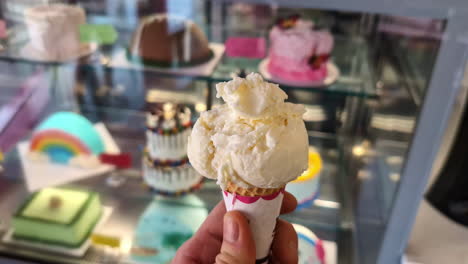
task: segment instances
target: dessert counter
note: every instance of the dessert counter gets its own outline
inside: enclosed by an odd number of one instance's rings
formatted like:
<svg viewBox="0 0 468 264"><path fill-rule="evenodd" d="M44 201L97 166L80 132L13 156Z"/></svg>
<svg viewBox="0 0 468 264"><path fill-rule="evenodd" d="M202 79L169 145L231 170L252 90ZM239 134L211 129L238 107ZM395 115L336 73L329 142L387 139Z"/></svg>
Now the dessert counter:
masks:
<svg viewBox="0 0 468 264"><path fill-rule="evenodd" d="M307 2L268 4L264 1L243 2L198 0L162 1L75 1L57 0L39 3L6 0L0 4L0 257L35 263L169 263L179 247L194 234L209 213L223 198L248 204L274 200L288 190L299 202L297 210L281 217L294 224L299 240L300 264L395 263L409 229L412 212L422 195L416 190L425 184L426 166L418 157L430 161L438 143L433 125L444 127L443 114L448 112L455 88L442 92L455 77L449 79L446 74L458 72L448 62L459 58L450 51L466 54L462 48L441 37L445 30L459 30L442 18L420 18L423 12L401 14L396 11L380 10L373 13L314 9ZM290 156L278 155L262 159L268 149L288 149ZM190 147L188 136L197 131L196 147ZM251 179L244 162L253 167L256 179ZM220 191L219 184L203 177L217 178L225 193ZM274 164L270 174L263 162ZM265 225L274 230L274 220Z"/></svg>
<svg viewBox="0 0 468 264"><path fill-rule="evenodd" d="M172 70L159 64L143 63L127 56L129 39L133 32L118 31L119 38L112 44L101 45L91 44L93 51L77 60L58 60L35 59L24 54L23 50L27 37L24 26L19 25L11 30L4 50L0 51L0 59L13 65L19 64L23 67L78 67L86 71L102 72L101 74L110 78L115 75L124 74L140 75L172 79L178 79L199 80L213 83L230 80L234 74L256 72L261 71L265 61L265 54L254 57L229 53L225 46L229 44L230 38L235 40L239 38L264 43L265 47L262 49L267 49L267 44L266 30L260 31L238 32L231 28L223 27L220 30L228 35L232 33L233 37L227 37L221 41L214 40L209 44L213 53L212 59L207 63L190 69L178 68ZM369 62L369 49L368 44L364 38L357 36L350 37L343 35L334 35L334 46L331 57L336 68L332 79L326 83L318 83L310 85L291 82L282 83L282 88L286 90L299 90L314 93L329 93L344 96L354 96L370 98L378 98L378 93L372 83L373 74ZM100 87L93 87L94 90Z"/></svg>
<svg viewBox="0 0 468 264"><path fill-rule="evenodd" d="M170 198L155 194L144 182L140 171L130 169L129 171L107 174L67 184L65 188L79 188L99 193L104 207L112 208L112 213L106 222L96 230L93 234L105 237L110 243L97 242L92 244L90 248L83 257L62 256L43 249L39 250L1 242L0 247L1 255L8 257L48 263L138 263L139 254L146 249L139 248L136 235L141 227L141 221L154 206L167 205L168 214L173 214L175 225L181 220L177 218L181 212L187 212L183 216L191 215L195 218L197 210L208 212L221 200L221 194L219 188L213 181L206 181L201 189L184 197ZM302 207L295 212L284 217L288 221L308 227L323 240L332 241L340 245L347 239L342 227L340 212L342 208L342 195L338 193L342 185L340 181L346 175L341 175L336 165L341 158L342 152L336 139L311 135L309 139L322 154L323 168L320 174L320 192L314 201ZM2 177L0 185L2 189L0 197L2 201L0 209L0 233L3 238L11 226L11 217L28 195L23 181L19 178ZM118 144L137 149L139 141L125 142L118 140ZM158 218L160 211L151 220L155 226L163 224ZM10 172L9 166L14 166L15 161L11 161L6 164L5 172ZM118 177L120 184L110 184L111 179ZM342 252L340 263L346 263L346 256ZM163 237L164 233L157 233ZM310 221L305 219L315 219Z"/></svg>
<svg viewBox="0 0 468 264"><path fill-rule="evenodd" d="M213 73L208 75L199 73L199 71L192 72L176 71L156 71L150 67L142 67L133 65L127 61L122 61L122 56L125 52L125 47L115 46L111 52L106 50L98 51L89 57L78 63L78 67L89 70L102 71L110 76L124 72L127 74L131 73L138 74L149 74L163 78L180 79L200 80L213 83L230 80L232 74L243 70L247 73L252 72L257 72L262 60L245 58L231 58L224 54L220 58L219 62L215 64ZM371 84L371 70L368 63L367 52L365 46L366 44L363 39L357 39L353 40L347 39L340 43L338 38L336 50L337 66L340 71L336 81L331 85L322 86L318 89L301 85L297 86L293 84L283 85L282 88L286 90L300 90L313 93L329 93L341 95L376 98L379 94ZM25 57L18 56L14 50L13 46L10 50L6 49L0 53L0 58L7 63L24 65L22 67L41 66L53 66L57 67L69 65L75 65L76 62L70 62L66 63L58 62L51 62L33 61Z"/></svg>

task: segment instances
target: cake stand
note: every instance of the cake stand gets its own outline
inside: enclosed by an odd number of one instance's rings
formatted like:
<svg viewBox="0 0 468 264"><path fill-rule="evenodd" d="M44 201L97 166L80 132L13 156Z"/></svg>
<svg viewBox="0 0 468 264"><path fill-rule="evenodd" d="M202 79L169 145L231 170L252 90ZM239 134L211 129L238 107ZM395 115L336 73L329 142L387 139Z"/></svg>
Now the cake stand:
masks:
<svg viewBox="0 0 468 264"><path fill-rule="evenodd" d="M296 224L292 224L298 236L299 263L316 264L337 264L337 250L335 242L321 240L309 229L304 226Z"/></svg>
<svg viewBox="0 0 468 264"><path fill-rule="evenodd" d="M113 67L128 68L137 70L154 71L152 72L167 73L181 75L206 76L210 76L213 72L221 58L224 53L225 47L223 44L217 43L210 43L209 46L213 53L213 57L208 61L202 64L184 67L171 68L169 67L160 67L145 65L141 63L136 63L132 61L127 58L127 52L124 50L112 57L109 65Z"/></svg>
<svg viewBox="0 0 468 264"><path fill-rule="evenodd" d="M297 81L285 80L279 77L272 75L268 70L268 65L269 59L267 58L260 62L259 67L259 71L263 76L263 77L276 83L290 86L301 87L319 87L328 86L335 82L339 78L340 74L339 70L335 64L331 61L327 62L327 75L325 79L317 81L305 81L307 82Z"/></svg>
<svg viewBox="0 0 468 264"><path fill-rule="evenodd" d="M83 43L80 45L80 49L77 53L63 58L57 59L52 59L49 57L45 56L34 48L31 43L27 43L20 51L20 57L29 60L41 62L47 62L51 63L58 62L58 63L71 62L90 55L94 53L97 49L99 45L93 44Z"/></svg>

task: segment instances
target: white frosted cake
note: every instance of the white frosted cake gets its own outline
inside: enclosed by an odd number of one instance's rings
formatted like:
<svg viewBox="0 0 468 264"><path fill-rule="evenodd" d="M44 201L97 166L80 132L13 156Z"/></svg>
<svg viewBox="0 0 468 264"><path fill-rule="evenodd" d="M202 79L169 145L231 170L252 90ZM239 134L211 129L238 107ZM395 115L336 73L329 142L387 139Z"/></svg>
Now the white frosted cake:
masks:
<svg viewBox="0 0 468 264"><path fill-rule="evenodd" d="M191 191L200 185L201 177L190 165L186 164L181 166L175 167L171 167L153 168L150 166L146 166L144 172L144 176L145 182L153 188L160 193L174 194L179 193L181 194L187 192Z"/></svg>
<svg viewBox="0 0 468 264"><path fill-rule="evenodd" d="M188 138L191 132L191 112L189 108L175 105L170 103L151 105L146 117L146 124L147 128L146 133L147 142L143 157L143 178L147 184L161 194L181 194L199 188L202 178L188 163L187 152L186 153Z"/></svg>
<svg viewBox="0 0 468 264"><path fill-rule="evenodd" d="M50 5L42 5L26 9L24 15L26 24L30 39L29 44L35 55L44 59L53 61L71 59L77 57L84 44L80 44L79 31L79 26L86 23L86 16L84 10L80 7L71 5L59 4L52 4Z"/></svg>

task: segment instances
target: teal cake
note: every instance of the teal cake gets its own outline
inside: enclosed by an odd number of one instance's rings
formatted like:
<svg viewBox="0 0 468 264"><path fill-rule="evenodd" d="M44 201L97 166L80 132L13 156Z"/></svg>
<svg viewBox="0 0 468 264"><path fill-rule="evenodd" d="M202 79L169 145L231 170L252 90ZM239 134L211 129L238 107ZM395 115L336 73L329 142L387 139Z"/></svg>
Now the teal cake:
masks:
<svg viewBox="0 0 468 264"><path fill-rule="evenodd" d="M208 211L205 207L204 203L197 197L193 195L182 196L184 197L173 198L163 197L155 199L145 210L139 219L135 234L132 250L131 258L138 263L169 263L175 255L178 248L195 233L208 215Z"/></svg>
<svg viewBox="0 0 468 264"><path fill-rule="evenodd" d="M79 248L89 236L94 227L100 218L102 211L99 195L96 193L71 189L47 188L33 194L19 209L13 218L14 238L24 240L72 248Z"/></svg>
<svg viewBox="0 0 468 264"><path fill-rule="evenodd" d="M57 112L49 117L39 125L33 134L30 145L30 152L35 153L41 153L47 155L50 161L57 163L67 164L73 157L80 156L97 156L104 152L104 144L101 137L91 122L81 115L71 112Z"/></svg>

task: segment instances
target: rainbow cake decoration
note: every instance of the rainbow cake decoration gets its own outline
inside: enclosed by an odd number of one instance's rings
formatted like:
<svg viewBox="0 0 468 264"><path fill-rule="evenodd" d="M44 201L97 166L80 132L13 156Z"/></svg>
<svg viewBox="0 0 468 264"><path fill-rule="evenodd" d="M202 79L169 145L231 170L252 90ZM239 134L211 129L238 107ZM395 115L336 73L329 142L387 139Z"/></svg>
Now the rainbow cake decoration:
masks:
<svg viewBox="0 0 468 264"><path fill-rule="evenodd" d="M307 170L300 176L295 180L286 185L286 190L295 196L298 202L297 210L310 206L313 202L319 195L320 179L320 174L322 167L322 160L319 153L315 149L311 147L309 150L309 166Z"/></svg>
<svg viewBox="0 0 468 264"><path fill-rule="evenodd" d="M45 154L53 162L67 164L73 158L79 156L85 156L98 155L104 152L104 144L99 134L94 127L92 123L85 118L73 112L57 112L41 123L34 133L31 141L30 148L30 152Z"/></svg>
<svg viewBox="0 0 468 264"><path fill-rule="evenodd" d="M81 115L71 112L58 112L53 114L40 124L34 132L30 142L29 149L28 158L33 161L48 162L58 164L69 165L84 168L94 168L104 163L114 165L119 168L128 168L131 164L131 157L127 154L115 154L105 153L105 144L99 132L91 122Z"/></svg>

